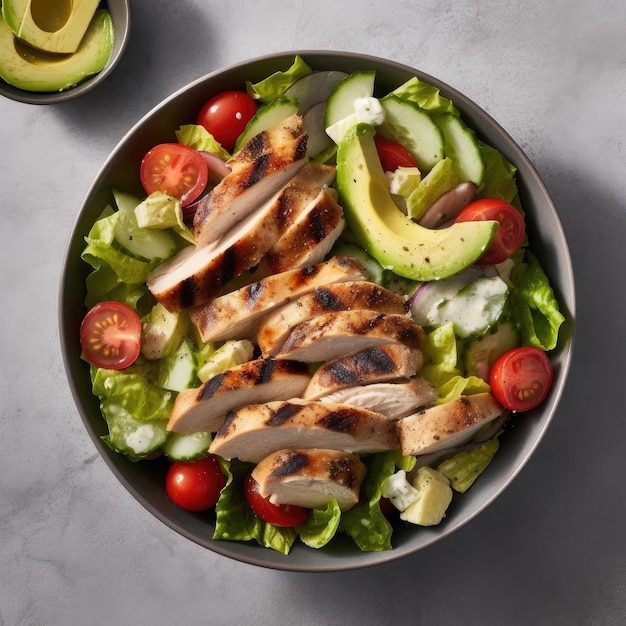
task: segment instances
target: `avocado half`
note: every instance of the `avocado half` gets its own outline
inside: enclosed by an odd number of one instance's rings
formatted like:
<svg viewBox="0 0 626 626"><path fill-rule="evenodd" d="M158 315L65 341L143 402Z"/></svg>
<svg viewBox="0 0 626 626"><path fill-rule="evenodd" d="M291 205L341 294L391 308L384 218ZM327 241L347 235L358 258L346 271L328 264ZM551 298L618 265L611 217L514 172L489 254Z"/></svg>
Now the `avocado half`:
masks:
<svg viewBox="0 0 626 626"><path fill-rule="evenodd" d="M457 273L476 262L489 247L498 226L496 221L466 222L456 223L448 227L435 230L426 228L413 221L398 209L391 196L387 179L380 163L374 141L375 128L367 124L359 124L350 129L338 146L336 183L344 210L347 223L360 245L384 267L390 268L397 274L416 281L426 281L444 279Z"/></svg>
<svg viewBox="0 0 626 626"><path fill-rule="evenodd" d="M77 84L86 78L103 70L110 56L114 39L112 19L107 10L99 9L95 14L77 50L72 54L58 54L43 52L24 44L16 37L3 18L0 16L0 77L8 83L18 88L35 92L49 92L65 90Z"/></svg>

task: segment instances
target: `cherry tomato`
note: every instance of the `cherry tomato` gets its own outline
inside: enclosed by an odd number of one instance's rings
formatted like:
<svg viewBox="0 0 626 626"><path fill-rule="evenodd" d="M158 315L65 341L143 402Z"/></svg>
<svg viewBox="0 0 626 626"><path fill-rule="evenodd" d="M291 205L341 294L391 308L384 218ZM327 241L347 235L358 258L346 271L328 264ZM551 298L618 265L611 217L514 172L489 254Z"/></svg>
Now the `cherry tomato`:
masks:
<svg viewBox="0 0 626 626"><path fill-rule="evenodd" d="M254 99L244 91L231 90L220 93L209 100L202 108L197 117L197 124L204 126L209 133L220 143L223 148L230 152L234 149L237 138L241 135L247 124L257 112L257 105Z"/></svg>
<svg viewBox="0 0 626 626"><path fill-rule="evenodd" d="M246 498L254 514L262 520L273 525L281 527L292 527L303 523L309 518L309 509L295 505L289 505L283 504L277 505L270 502L268 498L264 498L259 491L259 485L249 473L246 478L244 487Z"/></svg>
<svg viewBox="0 0 626 626"><path fill-rule="evenodd" d="M166 143L155 146L144 157L140 166L140 176L143 187L148 194L158 191L179 199L182 206L186 206L198 198L207 185L209 174L208 166L205 160L197 150L181 144L173 143Z"/></svg>
<svg viewBox="0 0 626 626"><path fill-rule="evenodd" d="M535 347L519 347L506 352L495 361L491 368L489 381L493 395L502 405L510 410L518 412L530 410L540 404L548 394L553 378L553 368L545 352Z"/></svg>
<svg viewBox="0 0 626 626"><path fill-rule="evenodd" d="M206 457L192 461L176 461L171 464L166 475L166 490L171 500L180 507L189 511L203 511L213 507L219 498L221 491L226 483L226 477L221 470L217 457L213 454Z"/></svg>
<svg viewBox="0 0 626 626"><path fill-rule="evenodd" d="M502 200L494 198L485 198L469 203L456 217L455 222L498 220L499 225L491 245L479 260L479 264L489 265L503 262L516 250L523 244L525 237L525 225L523 217L517 209L510 204Z"/></svg>
<svg viewBox="0 0 626 626"><path fill-rule="evenodd" d="M81 324L80 331L80 340L82 351L89 362L96 367L116 370L125 368L134 363L140 354L141 321L137 313L128 305L115 301L105 301L97 304L88 311Z"/></svg>
<svg viewBox="0 0 626 626"><path fill-rule="evenodd" d="M416 161L408 150L398 142L380 137L375 137L375 143L380 161L384 171L394 172L398 167L417 167Z"/></svg>

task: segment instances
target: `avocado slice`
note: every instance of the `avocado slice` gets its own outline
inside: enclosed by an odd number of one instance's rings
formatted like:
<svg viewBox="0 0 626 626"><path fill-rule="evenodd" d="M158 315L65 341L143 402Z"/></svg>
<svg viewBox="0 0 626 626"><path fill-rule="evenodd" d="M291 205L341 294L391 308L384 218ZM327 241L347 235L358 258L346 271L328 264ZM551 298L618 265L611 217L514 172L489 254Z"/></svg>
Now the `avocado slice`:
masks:
<svg viewBox="0 0 626 626"><path fill-rule="evenodd" d="M391 196L387 179L380 164L374 141L375 128L367 124L358 124L349 131L338 146L336 182L347 222L359 244L384 267L391 268L396 274L417 281L437 280L452 276L477 261L490 245L498 225L495 221L470 222L456 223L449 227L436 230L425 228L414 222L398 209Z"/></svg>
<svg viewBox="0 0 626 626"><path fill-rule="evenodd" d="M99 4L99 0L3 0L2 10L5 21L17 37L27 44L35 48L49 52L62 53L74 53L78 48L82 39L85 34Z"/></svg>
<svg viewBox="0 0 626 626"><path fill-rule="evenodd" d="M72 54L57 54L40 51L25 44L19 40L8 26L4 19L0 18L0 77L8 83L18 88L35 92L47 92L60 91L70 88L88 77L101 71L105 67L111 53L114 35L111 15L105 10L98 8L76 52Z"/></svg>

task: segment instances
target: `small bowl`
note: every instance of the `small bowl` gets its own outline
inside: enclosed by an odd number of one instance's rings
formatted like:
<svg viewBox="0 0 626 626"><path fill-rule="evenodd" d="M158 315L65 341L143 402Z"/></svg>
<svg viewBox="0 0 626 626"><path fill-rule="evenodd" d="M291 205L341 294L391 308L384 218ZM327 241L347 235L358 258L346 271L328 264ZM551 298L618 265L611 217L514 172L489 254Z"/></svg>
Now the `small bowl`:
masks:
<svg viewBox="0 0 626 626"><path fill-rule="evenodd" d="M34 92L20 89L11 85L0 79L0 95L4 96L13 100L29 104L54 104L69 101L79 97L89 92L105 81L107 77L111 74L119 62L127 46L130 34L131 22L130 0L102 0L100 7L108 10L112 19L114 35L114 42L108 62L103 70L67 90L52 92Z"/></svg>
<svg viewBox="0 0 626 626"><path fill-rule="evenodd" d="M391 561L416 552L450 535L475 517L503 492L527 462L540 442L555 412L565 384L572 354L575 307L574 280L568 246L555 208L547 190L527 157L506 132L483 110L459 92L435 78L407 66L370 56L342 52L294 51L257 58L205 76L173 94L152 110L130 130L105 162L85 199L69 241L60 289L60 339L69 383L85 427L102 457L125 488L153 515L173 530L212 551L236 560L269 568L296 571L336 571L366 567ZM194 120L201 106L213 95L224 90L242 88L246 79L254 82L290 65L297 53L314 69L350 72L376 69L377 85L383 94L415 76L439 88L443 95L452 99L466 121L479 137L497 149L517 168L519 193L527 215L529 236L533 250L546 270L568 322L562 329L559 347L551 356L556 373L550 396L540 407L526 414L502 435L500 450L485 472L466 494L457 494L443 522L438 526L425 528L405 524L394 529L393 550L380 552L361 552L348 537L336 537L326 548L315 550L297 542L288 557L255 544L211 540L215 522L213 514L194 514L176 507L166 496L164 484L167 462L162 459L135 463L109 449L101 439L106 433L106 425L91 389L89 367L81 358L79 328L84 314L85 280L90 268L80 259L85 236L110 200L110 189L115 188L141 195L145 194L138 180L139 164L144 154L156 144L172 140L173 132L179 125Z"/></svg>

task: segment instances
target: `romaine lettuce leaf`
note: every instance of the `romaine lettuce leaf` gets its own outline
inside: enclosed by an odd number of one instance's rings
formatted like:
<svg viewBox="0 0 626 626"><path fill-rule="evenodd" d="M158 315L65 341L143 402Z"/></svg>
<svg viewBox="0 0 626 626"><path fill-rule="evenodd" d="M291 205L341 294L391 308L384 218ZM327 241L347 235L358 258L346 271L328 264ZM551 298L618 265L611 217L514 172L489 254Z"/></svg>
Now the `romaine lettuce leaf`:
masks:
<svg viewBox="0 0 626 626"><path fill-rule="evenodd" d="M396 464L395 465L396 456L395 452L370 455L362 459L368 468L368 472L361 489L363 504L358 505L343 514L340 522L340 529L351 537L362 551L380 551L392 549L391 538L393 528L380 509L380 501L383 485L389 476L395 472Z"/></svg>
<svg viewBox="0 0 626 626"><path fill-rule="evenodd" d="M341 513L337 502L334 500L329 503L325 509L315 509L311 510L309 518L306 522L296 528L302 542L308 546L316 549L325 546L335 535L340 523Z"/></svg>
<svg viewBox="0 0 626 626"><path fill-rule="evenodd" d="M207 131L203 126L195 124L181 125L175 134L178 142L182 144L193 148L199 151L209 152L215 154L225 161L229 159L231 155L215 139L212 134Z"/></svg>
<svg viewBox="0 0 626 626"><path fill-rule="evenodd" d="M313 71L304 61L300 56L296 56L292 65L285 71L278 71L266 78L256 83L250 81L246 81L246 86L248 94L254 98L263 102L268 103L285 93L285 91L299 79Z"/></svg>
<svg viewBox="0 0 626 626"><path fill-rule="evenodd" d="M116 275L118 281L132 285L137 285L145 283L149 274L160 261L156 261L151 263L133 258L123 252L114 246L114 234L115 224L119 216L118 212L95 222L91 230L85 240L87 244L82 253L81 258L95 269L101 269L104 261ZM111 274L100 276L106 279L108 285L111 285Z"/></svg>
<svg viewBox="0 0 626 626"><path fill-rule="evenodd" d="M492 147L477 139L481 155L485 165L485 169L483 180L476 193L476 198L498 198L513 204L519 208L518 192L515 175L518 169L507 161L501 153Z"/></svg>
<svg viewBox="0 0 626 626"><path fill-rule="evenodd" d="M452 101L440 95L440 90L433 86L421 81L416 77L413 77L393 91L393 94L401 98L415 103L421 108L429 111L433 113L452 113L459 116L459 113Z"/></svg>
<svg viewBox="0 0 626 626"><path fill-rule="evenodd" d="M421 370L421 375L437 390L439 398L437 403L442 404L454 399L460 395L466 395L489 391L490 387L486 382L475 376L464 377L459 366L459 356L457 340L452 323L446 323L427 334L424 349L424 364Z"/></svg>
<svg viewBox="0 0 626 626"><path fill-rule="evenodd" d="M150 228L162 230L171 229L188 242L192 244L196 243L195 238L193 234L184 222L182 208L179 200L160 191L157 191L152 193L137 206L134 211L139 228Z"/></svg>
<svg viewBox="0 0 626 626"><path fill-rule="evenodd" d="M525 257L525 263L517 265L511 275L512 280L516 287L511 294L511 315L518 324L523 344L535 346L547 351L554 349L557 344L559 330L564 321L564 317L560 311L559 306L549 281L537 258L530 251L526 250Z"/></svg>
<svg viewBox="0 0 626 626"><path fill-rule="evenodd" d="M151 365L147 365L142 369L141 365L137 367L133 366L124 370L112 370L92 368L92 383L93 393L101 398L105 398L127 411L136 420L142 421L161 420L169 420L175 394L159 387L150 382L149 378L153 375Z"/></svg>
<svg viewBox="0 0 626 626"><path fill-rule="evenodd" d="M246 541L256 540L259 545L273 549L283 554L288 554L296 538L296 531L292 528L280 528L264 522L254 515L246 500L244 492L244 479L251 466L237 461L228 462L220 464L228 479L216 505L216 523L213 539L219 540Z"/></svg>

